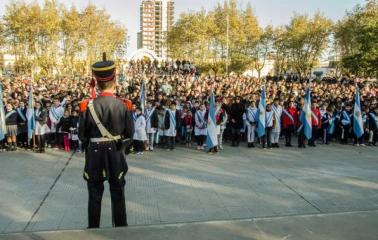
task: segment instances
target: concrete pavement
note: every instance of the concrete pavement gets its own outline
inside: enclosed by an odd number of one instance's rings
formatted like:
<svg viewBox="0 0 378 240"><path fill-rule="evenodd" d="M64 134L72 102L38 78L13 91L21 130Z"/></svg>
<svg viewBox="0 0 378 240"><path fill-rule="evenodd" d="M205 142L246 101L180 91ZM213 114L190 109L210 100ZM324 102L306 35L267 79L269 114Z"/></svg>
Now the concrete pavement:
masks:
<svg viewBox="0 0 378 240"><path fill-rule="evenodd" d="M270 150L239 148L227 148L218 155L210 155L190 149L180 148L172 153L161 150L139 156L133 155L129 157L130 170L127 176L127 199L128 221L131 226L196 222L288 216L327 214L362 211L366 213L378 211L378 148L344 146L336 144L331 146L320 145L316 148L299 149L295 148L283 148ZM82 171L84 162L82 154L77 154L68 162L70 155L62 152L50 151L44 155L18 151L20 152L0 153L0 232L4 233L54 230L85 229L87 220L86 212L87 196L85 183L82 178ZM103 202L102 227L111 227L110 198L106 188Z"/></svg>
<svg viewBox="0 0 378 240"><path fill-rule="evenodd" d="M113 229L109 228L94 230L81 230L61 231L24 233L4 235L0 235L0 239L13 240L63 240L80 239L103 240L119 240L123 239L134 240L164 240L171 239L190 240L194 239L219 240L245 240L249 239L262 240L360 240L376 240L378 235L378 211L370 211L368 212L358 212L331 214L323 214L279 217L250 219L189 223L146 226L137 226L125 228L119 228Z"/></svg>

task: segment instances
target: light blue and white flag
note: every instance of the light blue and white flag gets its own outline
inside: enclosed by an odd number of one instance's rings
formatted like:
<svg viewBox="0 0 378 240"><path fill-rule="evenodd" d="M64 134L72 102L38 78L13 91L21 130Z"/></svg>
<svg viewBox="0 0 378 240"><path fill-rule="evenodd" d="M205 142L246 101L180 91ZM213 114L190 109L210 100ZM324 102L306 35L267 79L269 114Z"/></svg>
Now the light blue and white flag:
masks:
<svg viewBox="0 0 378 240"><path fill-rule="evenodd" d="M353 115L353 130L358 139L359 138L364 134L362 115L360 103L360 96L358 87L356 87L355 99Z"/></svg>
<svg viewBox="0 0 378 240"><path fill-rule="evenodd" d="M257 132L259 137L261 137L265 135L266 119L266 94L265 85L262 86L261 93L258 108L258 127Z"/></svg>
<svg viewBox="0 0 378 240"><path fill-rule="evenodd" d="M29 95L27 113L26 111L27 125L27 129L28 137L29 141L31 139L35 129L36 124L35 119L34 103L33 96L33 90L31 85Z"/></svg>
<svg viewBox="0 0 378 240"><path fill-rule="evenodd" d="M308 140L312 138L312 119L311 100L311 92L308 88L306 91L305 99L302 111L300 117L300 119L302 124L301 128L302 126L304 129L304 134Z"/></svg>
<svg viewBox="0 0 378 240"><path fill-rule="evenodd" d="M140 106L143 114L144 114L146 102L146 98L145 83L143 80L141 85L140 92Z"/></svg>
<svg viewBox="0 0 378 240"><path fill-rule="evenodd" d="M207 131L206 147L208 150L218 145L218 140L216 130L216 124L215 105L215 99L213 91L210 97L210 104L208 116Z"/></svg>
<svg viewBox="0 0 378 240"><path fill-rule="evenodd" d="M0 83L0 141L4 139L6 134L7 134L6 127L5 116L5 112L3 100L3 93L2 86Z"/></svg>

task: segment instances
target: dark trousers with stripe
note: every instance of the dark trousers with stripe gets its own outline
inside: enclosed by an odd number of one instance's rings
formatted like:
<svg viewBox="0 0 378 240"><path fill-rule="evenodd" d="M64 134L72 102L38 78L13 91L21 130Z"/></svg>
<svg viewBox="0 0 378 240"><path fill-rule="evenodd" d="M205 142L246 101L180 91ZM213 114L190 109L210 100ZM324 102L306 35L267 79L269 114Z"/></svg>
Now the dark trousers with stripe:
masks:
<svg viewBox="0 0 378 240"><path fill-rule="evenodd" d="M124 191L125 181L115 181L109 180L110 190L112 209L112 222L114 227L127 226L127 221L125 199L125 193ZM100 228L101 206L102 198L104 190L104 181L92 182L89 181L87 184L89 194L88 213L88 228Z"/></svg>

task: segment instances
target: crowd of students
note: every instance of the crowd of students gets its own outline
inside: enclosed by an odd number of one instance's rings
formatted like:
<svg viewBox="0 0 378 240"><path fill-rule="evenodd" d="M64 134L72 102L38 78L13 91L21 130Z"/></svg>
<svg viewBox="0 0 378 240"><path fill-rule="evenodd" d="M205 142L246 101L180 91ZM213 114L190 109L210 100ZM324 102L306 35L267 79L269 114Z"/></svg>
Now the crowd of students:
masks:
<svg viewBox="0 0 378 240"><path fill-rule="evenodd" d="M240 142L245 141L247 147L252 148L259 144L264 148L280 147L280 139L284 137L284 146L289 147L293 146L292 136L298 137L298 147L305 147L306 143L300 128L301 124L299 116L301 112L306 88L310 86L312 103L312 137L307 142L308 146L316 146L317 141L327 144L331 142L339 142L343 144L352 143L356 145L375 145L378 140L378 106L377 101L378 83L351 77L337 78L325 78L309 82L294 75L261 79L235 75L227 76L201 76L194 65L187 61L179 61L160 63L154 62L136 61L129 64L124 78L119 78L116 94L131 112L135 125L134 144L133 151L140 155L146 150L152 151L157 147L173 150L178 143L190 147L194 141L198 150L203 151L205 147L210 93L214 92L216 99L216 133L218 137L218 147L212 149L212 153L222 149L225 141L230 141L231 146L239 146ZM19 76L15 76L7 80L1 79L6 121L7 136L0 144L0 149L14 150L18 147L27 148L34 144L36 152L44 152L45 146L64 149L65 151L80 150L80 144L77 135L78 122L80 114L80 102L90 96L90 80L65 78L55 79L35 79ZM353 108L356 86L360 87L361 105L364 133L362 137L356 138L353 132ZM257 137L258 121L258 107L261 89L264 84L267 98L265 132L264 136ZM29 101L28 97L31 87L33 91L36 122L35 135L30 139L27 135L27 120L26 113ZM141 92L145 92L145 102L141 100ZM146 91L140 91L143 85Z"/></svg>

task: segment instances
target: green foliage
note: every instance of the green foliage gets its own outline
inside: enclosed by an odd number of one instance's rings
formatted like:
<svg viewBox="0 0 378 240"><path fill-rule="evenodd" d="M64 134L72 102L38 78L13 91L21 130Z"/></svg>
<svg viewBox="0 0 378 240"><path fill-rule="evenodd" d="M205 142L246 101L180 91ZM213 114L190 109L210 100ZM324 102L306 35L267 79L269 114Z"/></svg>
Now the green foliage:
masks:
<svg viewBox="0 0 378 240"><path fill-rule="evenodd" d="M239 73L251 68L255 69L259 74L266 64L268 60L272 59L276 60L276 72L281 73L291 69L305 76L317 62L319 57L327 46L331 30L332 22L320 14L315 14L313 18L306 16L294 16L289 25L274 29L271 25L262 30L250 4L244 9L237 8L240 4L235 0L230 0L216 6L214 10L207 12L203 11L185 14L181 15L177 23L168 34L168 46L173 58L185 58L193 60L200 65L209 64L222 64L226 66L227 58L230 70ZM229 23L229 48L227 48L227 23Z"/></svg>
<svg viewBox="0 0 378 240"><path fill-rule="evenodd" d="M338 22L335 27L335 36L336 44L341 54L341 64L345 71L359 76L372 77L378 77L378 0L368 0L364 6L358 5L353 11L348 13L346 17Z"/></svg>
<svg viewBox="0 0 378 240"><path fill-rule="evenodd" d="M308 75L311 70L317 63L322 52L327 48L332 27L332 22L317 12L312 19L305 15L300 15L292 17L290 24L286 26L286 33L284 33L285 44L289 60L289 64L299 75L304 76Z"/></svg>
<svg viewBox="0 0 378 240"><path fill-rule="evenodd" d="M23 1L13 1L7 5L5 13L3 17L4 25L4 36L6 51L16 56L16 70L19 72L39 72L44 75L50 75L54 72L73 75L88 72L90 64L101 58L102 52L106 52L112 56L119 56L120 52L124 53L126 40L126 29L112 21L107 13L103 10L99 10L93 5L89 5L80 12L74 6L70 9L66 9L63 5L59 5L56 0L46 0L41 7L37 2L27 3Z"/></svg>
<svg viewBox="0 0 378 240"><path fill-rule="evenodd" d="M203 10L198 12L181 14L179 19L168 34L168 45L172 58L188 59L194 61L204 70L210 70L215 73L225 72L227 61L227 55L229 60L228 64L231 71L242 72L251 65L252 57L248 55L250 50L256 44L260 36L261 31L256 18L250 5L245 9L238 9L237 1L225 1L224 4L218 4L214 10L207 12ZM227 48L227 21L229 24L229 48Z"/></svg>

